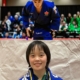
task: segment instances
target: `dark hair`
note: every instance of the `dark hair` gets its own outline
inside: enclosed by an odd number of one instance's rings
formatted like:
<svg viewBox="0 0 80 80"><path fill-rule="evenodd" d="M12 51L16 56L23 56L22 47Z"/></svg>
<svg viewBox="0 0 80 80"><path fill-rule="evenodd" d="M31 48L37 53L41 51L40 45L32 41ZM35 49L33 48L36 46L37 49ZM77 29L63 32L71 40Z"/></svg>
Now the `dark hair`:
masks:
<svg viewBox="0 0 80 80"><path fill-rule="evenodd" d="M29 58L30 53L32 50L36 45L42 48L45 53L47 57L47 61L46 68L47 68L50 62L51 56L50 51L48 47L44 42L40 41L32 41L34 42L30 43L27 49L26 54L26 59L30 67Z"/></svg>

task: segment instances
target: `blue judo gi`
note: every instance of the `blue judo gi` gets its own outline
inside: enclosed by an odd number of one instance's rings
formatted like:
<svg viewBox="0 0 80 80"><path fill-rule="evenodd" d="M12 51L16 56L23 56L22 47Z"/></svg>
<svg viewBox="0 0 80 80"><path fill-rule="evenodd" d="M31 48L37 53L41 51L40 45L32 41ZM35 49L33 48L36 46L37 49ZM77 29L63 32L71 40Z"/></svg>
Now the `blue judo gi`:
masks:
<svg viewBox="0 0 80 80"><path fill-rule="evenodd" d="M39 13L37 12L35 7L32 1L28 1L24 8L22 12L23 20L24 28L28 28L29 26L29 18L31 18L32 22L33 20L34 25L33 32L34 30L33 38L34 40L39 39L48 40L52 40L53 39L51 34L51 30L58 30L59 29L60 21L60 16L58 11L54 3L54 2L47 0L43 0L41 12Z"/></svg>
<svg viewBox="0 0 80 80"><path fill-rule="evenodd" d="M38 80L38 78L34 73L32 69L29 69L28 73L19 79L20 80ZM57 76L53 74L49 68L47 70L47 74L45 75L45 79L41 79L44 80L64 80L62 78ZM49 72L49 76L48 74Z"/></svg>

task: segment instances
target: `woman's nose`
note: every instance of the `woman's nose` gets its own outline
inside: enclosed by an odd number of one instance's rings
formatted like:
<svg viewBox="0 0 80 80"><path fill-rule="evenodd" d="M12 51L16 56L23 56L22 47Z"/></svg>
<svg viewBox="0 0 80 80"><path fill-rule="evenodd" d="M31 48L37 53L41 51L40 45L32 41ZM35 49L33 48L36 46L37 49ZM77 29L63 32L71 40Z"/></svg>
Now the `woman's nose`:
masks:
<svg viewBox="0 0 80 80"><path fill-rule="evenodd" d="M36 55L35 60L39 60L40 59L38 55L37 57Z"/></svg>

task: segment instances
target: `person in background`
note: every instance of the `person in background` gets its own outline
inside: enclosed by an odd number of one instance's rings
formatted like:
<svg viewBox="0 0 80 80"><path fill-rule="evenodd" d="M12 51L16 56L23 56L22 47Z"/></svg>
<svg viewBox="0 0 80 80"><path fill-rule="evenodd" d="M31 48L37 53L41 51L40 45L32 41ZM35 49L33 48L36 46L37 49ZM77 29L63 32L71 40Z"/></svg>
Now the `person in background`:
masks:
<svg viewBox="0 0 80 80"><path fill-rule="evenodd" d="M80 18L80 12L78 10L77 13L77 18Z"/></svg>
<svg viewBox="0 0 80 80"><path fill-rule="evenodd" d="M22 34L22 32L19 25L18 24L15 32L14 30L13 37L14 38L19 38L17 39L21 38Z"/></svg>
<svg viewBox="0 0 80 80"><path fill-rule="evenodd" d="M68 26L68 29L70 33L74 36L75 39L77 35L80 35L80 25L79 27L75 20L74 19L73 23Z"/></svg>
<svg viewBox="0 0 80 80"><path fill-rule="evenodd" d="M5 21L2 21L1 24L1 28L2 36L4 36L7 31L8 33L8 27Z"/></svg>
<svg viewBox="0 0 80 80"><path fill-rule="evenodd" d="M11 22L8 18L6 15L4 21L5 21L8 27L8 31L12 30L11 29Z"/></svg>
<svg viewBox="0 0 80 80"><path fill-rule="evenodd" d="M12 24L12 30L15 31L16 31L16 30L18 26L19 24L20 26L20 21L18 19L18 15L15 15L14 18L14 20Z"/></svg>
<svg viewBox="0 0 80 80"><path fill-rule="evenodd" d="M71 21L72 17L71 13L68 13L68 15L66 19L67 25L69 25Z"/></svg>
<svg viewBox="0 0 80 80"><path fill-rule="evenodd" d="M78 26L79 21L76 14L73 14L73 16L71 20L71 21L70 25L71 23L72 25L74 20Z"/></svg>
<svg viewBox="0 0 80 80"><path fill-rule="evenodd" d="M77 15L78 25L80 28L80 12L78 11L77 10Z"/></svg>
<svg viewBox="0 0 80 80"><path fill-rule="evenodd" d="M64 22L65 21L66 23L66 18L64 14L61 14L61 20L62 18Z"/></svg>
<svg viewBox="0 0 80 80"><path fill-rule="evenodd" d="M29 32L31 31L31 28L29 28L29 20L31 20L32 21L34 25L33 30L34 34L33 32L33 39L36 40L52 40L53 38L51 33L54 32L59 29L60 21L60 16L57 8L54 2L53 1L45 0L31 0L27 1L27 2L22 11L22 15L24 27L26 29L26 33L29 38L30 36Z"/></svg>
<svg viewBox="0 0 80 80"><path fill-rule="evenodd" d="M16 12L16 14L14 15L18 15L18 20L21 21L22 21L22 17L20 13L21 12Z"/></svg>
<svg viewBox="0 0 80 80"><path fill-rule="evenodd" d="M49 68L49 66L48 68L51 59L51 55L50 51L48 47L44 42L40 41L32 41L34 42L30 43L27 49L26 54L26 59L28 63L29 67L29 69L26 75L25 75L21 78L18 80L63 80L63 79L53 74Z"/></svg>
<svg viewBox="0 0 80 80"><path fill-rule="evenodd" d="M62 36L66 38L70 37L69 36L69 34L67 34L68 27L66 22L64 20L60 26L59 31Z"/></svg>
<svg viewBox="0 0 80 80"><path fill-rule="evenodd" d="M9 31L8 33L7 31L3 37L4 38L13 38L9 35Z"/></svg>
<svg viewBox="0 0 80 80"><path fill-rule="evenodd" d="M14 17L12 16L10 10L7 14L9 20L12 22L14 21Z"/></svg>

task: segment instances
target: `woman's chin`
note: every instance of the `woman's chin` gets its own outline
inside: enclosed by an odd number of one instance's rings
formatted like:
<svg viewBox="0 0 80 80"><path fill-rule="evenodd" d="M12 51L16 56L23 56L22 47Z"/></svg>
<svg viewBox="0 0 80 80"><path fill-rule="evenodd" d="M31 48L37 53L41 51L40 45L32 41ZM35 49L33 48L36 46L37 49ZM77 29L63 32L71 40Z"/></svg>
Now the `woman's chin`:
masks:
<svg viewBox="0 0 80 80"><path fill-rule="evenodd" d="M39 71L43 69L40 67L35 67L34 70Z"/></svg>

